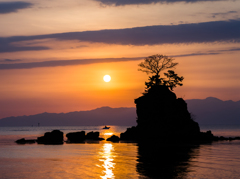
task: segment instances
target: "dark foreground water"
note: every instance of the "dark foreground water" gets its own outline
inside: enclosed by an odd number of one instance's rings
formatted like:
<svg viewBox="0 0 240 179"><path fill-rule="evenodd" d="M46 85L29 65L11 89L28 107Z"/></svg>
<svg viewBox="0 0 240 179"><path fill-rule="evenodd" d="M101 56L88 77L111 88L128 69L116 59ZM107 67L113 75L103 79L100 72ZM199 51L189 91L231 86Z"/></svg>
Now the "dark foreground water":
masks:
<svg viewBox="0 0 240 179"><path fill-rule="evenodd" d="M126 130L126 126L119 127L115 126L111 126L110 130L101 130L102 126L82 126L80 127L0 127L0 179L44 179L51 178L56 179L65 178L74 179L79 178L83 179L94 178L101 178L105 179L110 178L122 179L137 178L143 179L148 178L205 178L209 179L214 178L226 178L231 179L240 178L240 141L234 141L214 142L210 144L200 145L167 146L160 143L151 144L140 145L135 143L113 143L104 141L97 143L74 144L54 145L40 145L36 144L18 145L13 142L23 137L28 139L35 138L42 135L46 132L58 129L65 133L85 130L86 132L93 131L100 131L102 137L106 138L113 134L118 134ZM221 127L203 126L202 131L212 129L214 135L235 136L240 136L240 126L225 126Z"/></svg>

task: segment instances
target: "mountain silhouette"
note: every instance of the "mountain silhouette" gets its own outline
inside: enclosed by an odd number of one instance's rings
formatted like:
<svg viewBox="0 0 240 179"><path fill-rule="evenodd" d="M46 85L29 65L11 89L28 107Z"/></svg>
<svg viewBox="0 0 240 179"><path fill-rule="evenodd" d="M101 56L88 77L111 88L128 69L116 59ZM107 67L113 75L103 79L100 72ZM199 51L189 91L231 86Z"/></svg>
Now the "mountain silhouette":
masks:
<svg viewBox="0 0 240 179"><path fill-rule="evenodd" d="M58 126L91 125L113 125L132 126L136 125L136 107L129 108L125 107L120 108L103 107L87 111L78 111L66 113L47 113L47 112L39 114L27 116L7 117L0 120L0 126L37 126L39 122L41 126ZM198 99L184 100L186 101L189 112L194 116L194 120L200 124L198 125L240 125L240 101L235 102L230 100L226 101L221 100L213 97L209 97L205 99Z"/></svg>
<svg viewBox="0 0 240 179"><path fill-rule="evenodd" d="M240 124L240 101L235 102L231 100L225 101L212 97L209 97L205 99L198 99L186 100L188 107L189 111L195 116L195 121L196 121L201 125L229 125Z"/></svg>
<svg viewBox="0 0 240 179"><path fill-rule="evenodd" d="M72 126L79 125L77 126L98 125L117 125L121 126L136 125L136 108L118 108L102 107L93 110L85 111L80 111L65 113L47 113L47 112L39 114L27 116L10 117L4 118L0 120L0 126L37 126L39 122L41 126Z"/></svg>

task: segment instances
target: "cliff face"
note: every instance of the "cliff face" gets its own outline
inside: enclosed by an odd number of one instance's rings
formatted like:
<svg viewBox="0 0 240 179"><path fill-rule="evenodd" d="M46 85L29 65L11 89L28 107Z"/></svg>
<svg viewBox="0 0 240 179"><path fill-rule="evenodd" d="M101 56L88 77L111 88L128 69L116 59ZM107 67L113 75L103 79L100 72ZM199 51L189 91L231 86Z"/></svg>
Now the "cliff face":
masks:
<svg viewBox="0 0 240 179"><path fill-rule="evenodd" d="M149 91L139 98L135 99L136 108L137 112L137 125L136 127L138 132L138 136L140 140L149 139L165 139L169 140L170 139L174 139L178 140L180 139L187 140L195 138L200 133L200 129L198 123L192 120L187 108L187 103L181 98L176 98L176 95L165 86L154 86Z"/></svg>

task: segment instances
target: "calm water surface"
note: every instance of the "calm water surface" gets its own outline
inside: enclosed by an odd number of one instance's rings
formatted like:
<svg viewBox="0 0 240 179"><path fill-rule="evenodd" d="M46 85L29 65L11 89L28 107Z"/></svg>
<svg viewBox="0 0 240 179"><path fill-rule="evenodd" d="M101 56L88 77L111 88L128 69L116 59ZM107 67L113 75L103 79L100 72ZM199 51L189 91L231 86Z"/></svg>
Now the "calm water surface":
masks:
<svg viewBox="0 0 240 179"><path fill-rule="evenodd" d="M13 178L20 179L44 179L51 178L55 179L62 178L80 178L84 179L93 178L101 178L105 179L110 178L122 179L127 178L138 178L142 179L153 178L220 178L240 178L240 174L239 170L240 164L240 141L233 141L215 142L210 144L190 146L166 146L160 143L158 147L152 144L141 145L134 143L115 143L103 141L98 143L72 144L56 145L40 145L36 144L18 145L13 142L23 137L28 139L35 138L42 135L46 132L58 129L65 133L84 130L87 132L94 131L100 131L100 135L105 138L113 134L117 135L126 130L127 126L111 126L110 130L101 130L102 126L82 126L80 127L0 127L0 179L9 179ZM229 126L217 127L205 126L200 128L204 131L212 129L214 135L235 136L240 136L240 126Z"/></svg>

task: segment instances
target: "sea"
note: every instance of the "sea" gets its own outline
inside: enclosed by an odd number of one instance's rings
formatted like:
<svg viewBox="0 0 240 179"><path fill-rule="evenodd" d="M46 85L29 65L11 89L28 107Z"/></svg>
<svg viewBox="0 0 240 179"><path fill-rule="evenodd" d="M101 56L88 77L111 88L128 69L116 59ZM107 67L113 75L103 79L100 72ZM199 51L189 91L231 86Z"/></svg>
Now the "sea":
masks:
<svg viewBox="0 0 240 179"><path fill-rule="evenodd" d="M143 144L127 142L114 143L106 141L94 142L89 142L77 144L50 145L34 144L16 144L15 141L22 138L29 139L35 139L47 132L57 129L63 131L65 136L68 132L86 131L84 132L99 131L101 137L106 139L112 135L118 135L126 130L129 126L110 126L110 129L101 129L105 126L49 126L47 127L41 126L31 127L0 127L0 179L96 179L132 179L149 179L153 178L160 179L176 179L190 179L194 178L201 179L236 179L240 178L240 140L226 141L220 141L198 145L186 144L176 146L173 144L167 145L159 141ZM211 130L215 136L233 137L240 136L240 126L200 126L202 131L206 131Z"/></svg>

